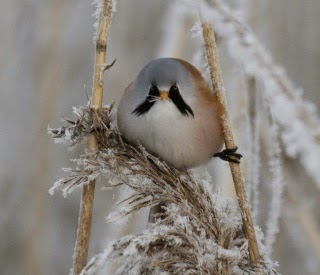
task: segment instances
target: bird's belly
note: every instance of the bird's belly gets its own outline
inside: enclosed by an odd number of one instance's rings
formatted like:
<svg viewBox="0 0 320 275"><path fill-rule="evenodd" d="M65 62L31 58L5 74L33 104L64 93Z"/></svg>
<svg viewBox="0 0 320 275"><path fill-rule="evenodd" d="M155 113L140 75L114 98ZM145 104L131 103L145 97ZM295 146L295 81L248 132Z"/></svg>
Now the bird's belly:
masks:
<svg viewBox="0 0 320 275"><path fill-rule="evenodd" d="M146 145L150 151L164 160L177 168L188 168L192 167L197 166L208 161L213 155L208 154L208 151L203 150L201 147L205 146L205 144L200 145L196 140L190 137L190 133L180 128L179 131L177 130L173 133L168 132L166 136L159 136L154 140L155 144ZM179 137L176 135L180 133Z"/></svg>
<svg viewBox="0 0 320 275"><path fill-rule="evenodd" d="M165 110L161 110L162 106L159 104L157 109L150 111L147 116L142 116L134 118L140 123L131 123L136 126L130 130L130 136L125 135L128 140L134 143L139 143L144 146L147 150L177 168L188 168L200 165L207 162L212 158L213 154L220 150L221 144L219 140L217 142L214 138L214 133L219 127L212 123L212 117L199 116L195 115L195 117L189 116L184 116L175 109L168 108Z"/></svg>

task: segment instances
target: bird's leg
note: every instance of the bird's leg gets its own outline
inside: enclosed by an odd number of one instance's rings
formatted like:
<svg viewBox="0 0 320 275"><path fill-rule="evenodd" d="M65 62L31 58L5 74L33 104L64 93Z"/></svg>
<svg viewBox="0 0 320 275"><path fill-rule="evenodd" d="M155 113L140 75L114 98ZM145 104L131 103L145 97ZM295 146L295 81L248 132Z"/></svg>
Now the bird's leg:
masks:
<svg viewBox="0 0 320 275"><path fill-rule="evenodd" d="M223 160L230 162L236 163L240 163L240 159L242 158L242 155L236 152L238 148L239 147L236 147L232 149L226 149L218 153L214 154L214 157L218 157L222 159Z"/></svg>

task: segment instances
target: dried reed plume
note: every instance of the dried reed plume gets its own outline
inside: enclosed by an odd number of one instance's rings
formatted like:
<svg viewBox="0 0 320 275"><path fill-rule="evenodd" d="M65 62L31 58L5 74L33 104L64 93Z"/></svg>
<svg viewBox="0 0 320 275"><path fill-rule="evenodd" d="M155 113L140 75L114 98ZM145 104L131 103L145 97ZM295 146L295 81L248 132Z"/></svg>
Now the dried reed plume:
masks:
<svg viewBox="0 0 320 275"><path fill-rule="evenodd" d="M56 183L52 189L61 188L66 195L75 188L86 184L100 176L107 177L110 189L124 183L133 190L133 194L122 202L123 206L117 211L109 215L108 220L113 221L147 207L161 203L166 205L165 215L140 234L136 235L126 236L109 244L104 252L92 258L81 274L92 274L109 259L119 260L120 265L116 274L158 274L163 271L172 274L220 274L254 273L258 271L256 265L250 261L248 250L248 243L242 228L241 216L234 203L208 191L208 182L198 182L185 170L177 170L150 154L142 147L134 147L125 142L113 124L112 106L108 106L99 110L88 107L74 110L79 117L78 121L66 120L69 125L56 129L48 129L57 141L65 141L71 146L78 144L89 134L94 134L99 146L99 150L93 154L88 152L76 161L78 167L73 170L68 170L70 174ZM272 262L265 260L259 268L259 272L267 273L274 272ZM262 252L261 236L259 232L259 245Z"/></svg>

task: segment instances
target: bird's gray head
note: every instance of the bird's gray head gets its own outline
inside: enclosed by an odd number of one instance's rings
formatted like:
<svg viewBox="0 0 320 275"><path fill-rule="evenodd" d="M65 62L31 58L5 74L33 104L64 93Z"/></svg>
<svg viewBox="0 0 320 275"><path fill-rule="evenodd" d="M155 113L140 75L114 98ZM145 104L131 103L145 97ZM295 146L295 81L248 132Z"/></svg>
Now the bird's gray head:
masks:
<svg viewBox="0 0 320 275"><path fill-rule="evenodd" d="M140 103L133 112L137 115L142 115L148 112L158 100L167 101L176 105L176 106L183 115L190 116L194 116L192 109L190 107L195 97L195 85L192 73L188 67L190 67L196 70L192 65L181 60L172 58L161 58L152 61L143 68L139 73L134 83L134 87L140 87L134 89L135 96L135 101Z"/></svg>

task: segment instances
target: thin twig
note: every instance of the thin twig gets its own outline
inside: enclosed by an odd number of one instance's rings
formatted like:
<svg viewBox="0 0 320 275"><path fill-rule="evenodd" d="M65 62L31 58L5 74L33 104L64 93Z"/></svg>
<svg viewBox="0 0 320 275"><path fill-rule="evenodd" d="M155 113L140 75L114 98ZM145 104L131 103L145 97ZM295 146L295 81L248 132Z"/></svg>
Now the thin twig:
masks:
<svg viewBox="0 0 320 275"><path fill-rule="evenodd" d="M104 67L106 59L107 42L112 15L112 0L104 0L100 16L97 36L96 45L95 65L94 70L94 79L92 93L92 107L101 108L102 104L104 80ZM77 240L75 246L75 250L73 266L73 274L76 275L80 274L87 262L90 234L94 197L95 181L92 181L83 187L82 199L81 200L78 224ZM98 143L94 134L90 134L88 138L87 147L90 153L98 150Z"/></svg>
<svg viewBox="0 0 320 275"><path fill-rule="evenodd" d="M259 210L258 206L259 196L259 191L260 163L260 144L259 140L260 136L260 125L261 119L259 111L260 106L260 99L258 95L257 82L256 78L247 76L246 78L247 84L248 101L249 115L249 119L251 142L250 150L251 158L249 163L250 167L250 172L248 180L247 189L248 201L251 202L251 206L253 221L257 221Z"/></svg>
<svg viewBox="0 0 320 275"><path fill-rule="evenodd" d="M222 113L221 122L223 130L224 141L227 149L231 149L236 147L231 129L224 91L223 89L222 80L214 34L213 28L211 24L207 22L203 22L202 27L210 73L214 92L222 108ZM250 259L253 261L260 261L261 257L259 251L254 229L246 193L240 166L239 164L230 162L230 167L235 187L242 216L244 230L249 243L249 247Z"/></svg>

